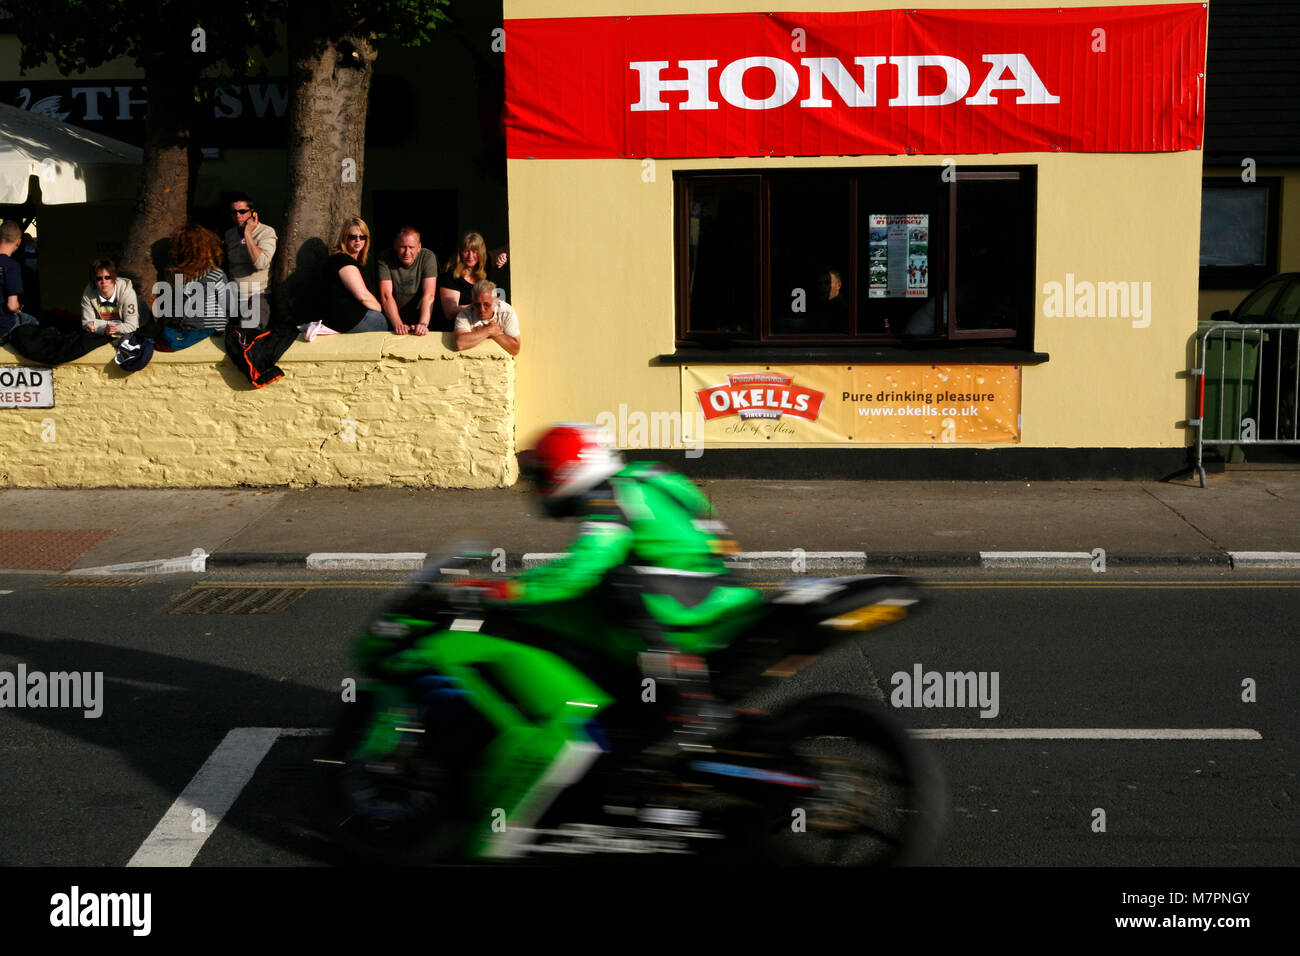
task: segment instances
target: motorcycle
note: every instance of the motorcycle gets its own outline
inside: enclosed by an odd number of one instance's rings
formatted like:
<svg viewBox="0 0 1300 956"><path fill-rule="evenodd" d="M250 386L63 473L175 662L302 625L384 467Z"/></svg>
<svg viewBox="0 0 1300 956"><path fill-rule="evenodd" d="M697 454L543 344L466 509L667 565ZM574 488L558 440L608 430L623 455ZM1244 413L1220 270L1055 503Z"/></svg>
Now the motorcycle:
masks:
<svg viewBox="0 0 1300 956"><path fill-rule="evenodd" d="M904 865L928 862L936 854L946 811L945 785L932 755L877 702L852 694L822 694L791 700L773 713L749 705L756 688L791 679L846 640L905 618L919 600L908 580L890 574L792 580L776 588L730 644L705 655L648 653L627 633L625 653L576 638L611 607L601 590L547 611L553 617L522 622L503 609L485 609L463 582L477 556L449 555L409 580L356 641L355 653L366 674L322 755L327 830L355 860L404 865L475 860L677 859L835 865ZM544 754L550 770L537 777Z"/></svg>

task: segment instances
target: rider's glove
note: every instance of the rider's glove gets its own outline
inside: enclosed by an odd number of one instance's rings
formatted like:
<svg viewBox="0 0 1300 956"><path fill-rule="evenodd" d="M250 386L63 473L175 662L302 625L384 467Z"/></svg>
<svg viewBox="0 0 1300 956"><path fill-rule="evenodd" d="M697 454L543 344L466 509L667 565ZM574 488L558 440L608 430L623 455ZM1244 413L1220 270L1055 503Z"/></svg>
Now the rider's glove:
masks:
<svg viewBox="0 0 1300 956"><path fill-rule="evenodd" d="M454 587L457 597L465 601L476 603L485 599L506 601L513 600L518 596L519 588L518 583L510 580L494 580L466 579L458 582Z"/></svg>

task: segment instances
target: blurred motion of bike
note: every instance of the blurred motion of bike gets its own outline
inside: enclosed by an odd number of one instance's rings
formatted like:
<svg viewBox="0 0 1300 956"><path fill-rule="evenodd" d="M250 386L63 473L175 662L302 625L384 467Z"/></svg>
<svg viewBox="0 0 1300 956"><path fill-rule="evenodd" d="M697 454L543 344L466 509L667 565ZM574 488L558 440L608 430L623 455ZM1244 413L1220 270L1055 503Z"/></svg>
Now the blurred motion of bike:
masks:
<svg viewBox="0 0 1300 956"><path fill-rule="evenodd" d="M359 637L354 651L366 679L345 712L319 764L325 770L326 828L353 856L366 862L401 863L502 859L627 858L625 854L694 855L718 860L855 865L924 863L936 853L946 808L944 783L932 756L875 700L844 694L809 696L770 714L741 706L764 679L788 679L840 643L907 617L918 597L905 578L880 575L794 580L773 592L730 646L697 654L654 654L629 637L626 654L610 654L574 637L573 621L599 622L611 606L604 586L522 620L505 607L486 608L464 581L475 556L453 554L413 578ZM537 763L555 752L558 740L561 754L538 781Z"/></svg>

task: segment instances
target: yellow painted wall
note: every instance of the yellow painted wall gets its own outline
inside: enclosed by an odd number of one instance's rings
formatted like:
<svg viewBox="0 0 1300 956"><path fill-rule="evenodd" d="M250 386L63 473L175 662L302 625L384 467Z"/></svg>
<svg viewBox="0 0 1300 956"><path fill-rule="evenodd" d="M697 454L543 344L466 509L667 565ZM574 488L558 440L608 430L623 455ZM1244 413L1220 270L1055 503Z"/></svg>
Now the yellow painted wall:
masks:
<svg viewBox="0 0 1300 956"><path fill-rule="evenodd" d="M0 409L0 487L188 487L250 485L372 485L482 488L509 486L519 477L514 450L514 361L493 342L460 354L447 347L450 336L417 338L365 332L294 343L279 362L285 377L259 390L253 389L212 339L177 353L157 353L145 369L128 375L112 364L113 351L107 346L53 370L56 407L45 409ZM0 367L29 364L6 347L0 349Z"/></svg>
<svg viewBox="0 0 1300 956"><path fill-rule="evenodd" d="M1185 344L1196 330L1200 163L1198 153L1134 155L1016 154L959 157L959 163L999 165L1036 164L1039 168L1036 349L1051 354L1051 362L1024 370L1024 446L1168 447L1184 445L1186 385L1176 374L1185 367ZM590 420L623 404L645 412L680 410L679 369L649 365L654 356L674 351L673 171L679 169L826 168L840 166L938 166L939 157L868 157L755 160L658 160L653 183L643 182L641 160L511 161L509 170L514 299L526 340L519 369L520 447L550 420ZM1047 318L1043 313L1045 283L1066 283L1069 273L1078 281L1151 283L1151 325L1139 329L1123 318Z"/></svg>
<svg viewBox="0 0 1300 956"><path fill-rule="evenodd" d="M1187 344L1196 330L1201 153L968 155L955 157L959 164L1039 166L1036 349L1050 353L1051 362L1023 370L1023 445L1041 447L1178 447L1186 444L1187 384L1178 376L1187 366ZM594 420L601 412L681 410L679 368L650 366L653 357L674 351L673 170L940 166L943 156L664 160L655 162L654 182L645 182L641 160L510 160L508 170L514 299L526 340L518 375L520 448L548 423L557 420ZM1151 282L1152 317L1148 328L1134 328L1128 318L1045 318L1043 284L1067 281L1067 273L1088 282ZM772 5L745 0L712 0L707 4L678 0L505 0L506 18L765 11ZM780 9L829 11L900 8L895 0L813 0L783 3ZM995 4L955 0L908 3L909 8L1043 7L1041 0L1000 0Z"/></svg>

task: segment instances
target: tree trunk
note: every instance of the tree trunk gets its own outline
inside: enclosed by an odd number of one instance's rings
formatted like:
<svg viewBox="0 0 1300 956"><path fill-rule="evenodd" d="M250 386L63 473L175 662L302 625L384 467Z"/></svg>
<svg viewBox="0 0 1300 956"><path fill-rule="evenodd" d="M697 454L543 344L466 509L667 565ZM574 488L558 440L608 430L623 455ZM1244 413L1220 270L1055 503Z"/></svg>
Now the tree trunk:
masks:
<svg viewBox="0 0 1300 956"><path fill-rule="evenodd" d="M318 318L318 280L321 262L331 253L344 219L361 215L365 130L370 84L377 52L370 36L348 36L323 39L312 34L313 21L309 7L294 2L290 7L289 39L290 69L288 207L274 274L277 316L289 316L298 324Z"/></svg>
<svg viewBox="0 0 1300 956"><path fill-rule="evenodd" d="M146 303L153 304L152 287L166 267L168 255L168 237L188 222L190 185L190 118L193 107L191 88L176 78L174 67L155 62L145 65L145 78L149 94L142 167L134 212L128 228L119 272L134 281L138 292Z"/></svg>

